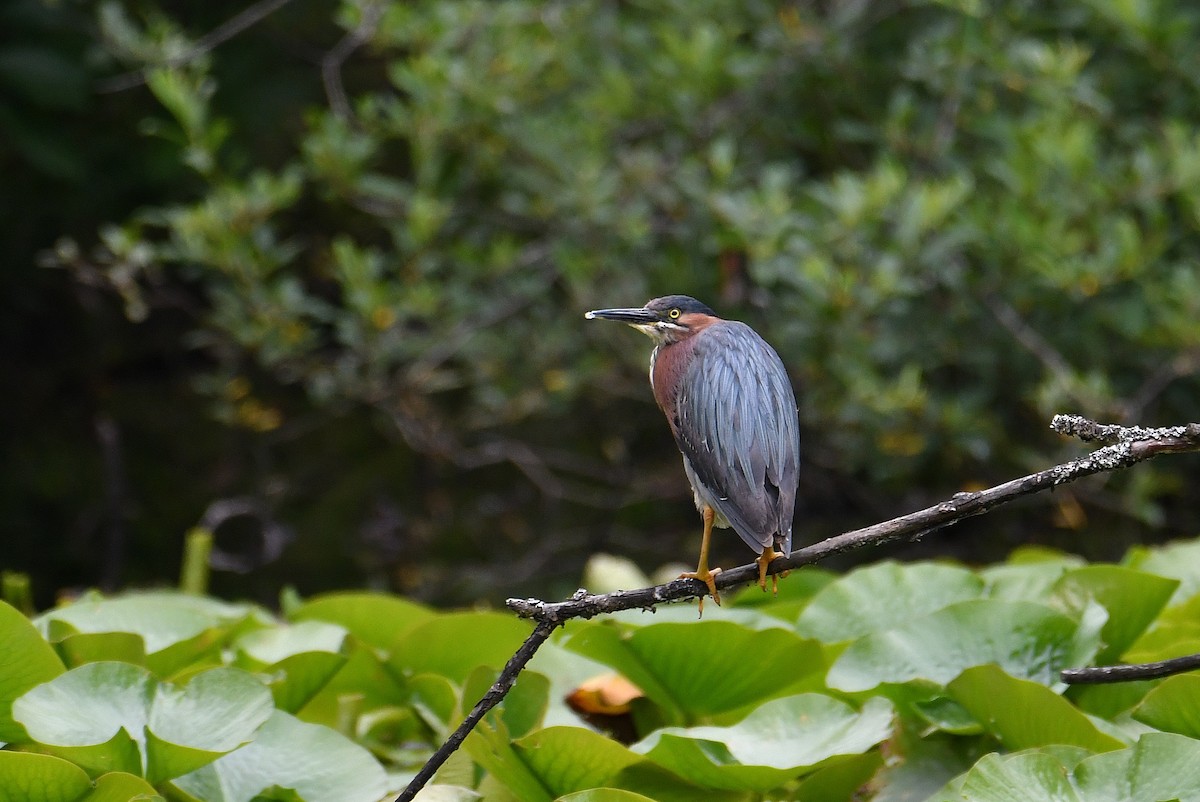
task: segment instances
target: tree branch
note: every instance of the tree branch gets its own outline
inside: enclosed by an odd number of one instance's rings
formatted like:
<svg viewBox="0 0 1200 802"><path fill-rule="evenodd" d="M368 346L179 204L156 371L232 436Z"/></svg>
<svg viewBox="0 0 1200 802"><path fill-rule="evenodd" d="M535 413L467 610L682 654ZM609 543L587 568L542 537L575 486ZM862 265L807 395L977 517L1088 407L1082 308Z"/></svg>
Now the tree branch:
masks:
<svg viewBox="0 0 1200 802"><path fill-rule="evenodd" d="M1101 666L1062 670L1059 674L1063 682L1071 684L1101 684L1154 679L1182 673L1200 668L1200 653L1149 663Z"/></svg>
<svg viewBox="0 0 1200 802"><path fill-rule="evenodd" d="M798 550L769 564L771 574L821 561L834 555L900 540L917 540L925 535L1019 498L1096 474L1125 468L1160 454L1200 450L1200 424L1160 428L1128 427L1100 424L1076 415L1056 415L1050 425L1054 431L1083 440L1108 443L1085 456L981 491L957 493L948 500L919 511L836 536ZM508 599L507 606L520 616L538 621L533 634L510 660L497 681L462 724L416 776L395 802L411 801L484 715L501 700L515 682L516 676L554 629L573 618L587 618L628 609L651 609L662 603L701 597L708 591L699 580L680 579L653 587L595 595L580 589L566 602L548 602L537 599ZM1096 677L1135 673L1138 665L1066 670L1062 675L1065 682L1110 682ZM757 580L757 564L751 563L720 572L715 581L719 590ZM1190 668L1200 667L1200 656L1147 665L1155 667L1192 661ZM1162 675L1150 674L1131 678Z"/></svg>
<svg viewBox="0 0 1200 802"><path fill-rule="evenodd" d="M511 689L521 671L558 625L550 622L539 622L531 634L505 666L496 681L446 741L430 758L405 789L395 798L394 802L411 802L419 791L423 788L450 756L462 743L487 712L497 705Z"/></svg>
<svg viewBox="0 0 1200 802"><path fill-rule="evenodd" d="M172 68L184 65L204 54L256 24L284 6L292 0L260 0L243 10L203 36L190 48L178 56L168 59L161 64L152 65ZM146 84L146 69L142 68L98 81L96 85L96 92L102 94L120 92Z"/></svg>

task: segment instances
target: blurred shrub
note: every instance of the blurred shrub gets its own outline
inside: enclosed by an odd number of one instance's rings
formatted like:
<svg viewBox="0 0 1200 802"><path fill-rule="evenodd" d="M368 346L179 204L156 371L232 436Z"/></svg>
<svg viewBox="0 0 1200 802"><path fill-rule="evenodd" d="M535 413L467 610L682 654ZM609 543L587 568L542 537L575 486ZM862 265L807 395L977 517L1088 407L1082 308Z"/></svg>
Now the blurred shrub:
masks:
<svg viewBox="0 0 1200 802"><path fill-rule="evenodd" d="M142 67L161 108L141 129L170 141L195 178L186 200L149 206L103 231L96 253L65 258L84 276L100 267L134 319L153 313L173 288L202 298L189 345L208 360L196 380L228 423L278 442L355 410L375 410L410 448L401 464L389 463L389 495L403 499L415 540L398 546L407 554L501 553L552 530L560 534L508 578L527 577L602 546L650 539L607 529L620 506L631 529L691 531L676 455L642 384L647 344L629 333L583 323L582 311L686 291L754 324L779 350L801 389L809 508L836 516L865 497L917 499L1047 464L1059 446L1043 428L1057 410L1150 425L1198 418L1194 372L1200 358L1200 131L1200 14L1180 3L977 1L854 3L348 1L332 15L323 63L328 103L286 105L269 144L249 134L255 76L223 62L222 50L172 63L198 33L139 3L101 5L98 42L127 67ZM1162 523L1163 501L1182 488L1176 465L1147 467L1109 503L1146 523ZM357 526L366 516L361 498L323 522L335 530ZM361 471L334 463L332 488L363 483ZM638 504L666 494L681 500L665 517ZM301 468L275 466L285 480Z"/></svg>

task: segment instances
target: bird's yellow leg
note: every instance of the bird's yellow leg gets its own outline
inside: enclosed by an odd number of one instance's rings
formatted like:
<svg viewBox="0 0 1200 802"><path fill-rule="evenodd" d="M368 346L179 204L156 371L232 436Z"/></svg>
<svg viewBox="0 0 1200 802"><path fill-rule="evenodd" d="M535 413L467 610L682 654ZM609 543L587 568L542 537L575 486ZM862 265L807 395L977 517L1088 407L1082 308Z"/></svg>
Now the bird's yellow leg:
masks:
<svg viewBox="0 0 1200 802"><path fill-rule="evenodd" d="M710 570L708 564L709 549L715 514L711 507L705 506L702 514L704 526L699 560L696 572L685 572L680 575L681 578L687 578L698 579L706 584L710 594L716 603L720 605L720 597L715 584L715 577L721 572L720 568ZM703 607L703 597L701 597L699 607L701 614Z"/></svg>
<svg viewBox="0 0 1200 802"><path fill-rule="evenodd" d="M771 562L776 559L785 556L783 553L775 551L773 545L764 548L755 561L758 565L759 579L758 585L765 593L766 589L766 576L768 568ZM772 574L773 589L773 593L777 595L778 583L780 573ZM785 575L787 572L780 572Z"/></svg>

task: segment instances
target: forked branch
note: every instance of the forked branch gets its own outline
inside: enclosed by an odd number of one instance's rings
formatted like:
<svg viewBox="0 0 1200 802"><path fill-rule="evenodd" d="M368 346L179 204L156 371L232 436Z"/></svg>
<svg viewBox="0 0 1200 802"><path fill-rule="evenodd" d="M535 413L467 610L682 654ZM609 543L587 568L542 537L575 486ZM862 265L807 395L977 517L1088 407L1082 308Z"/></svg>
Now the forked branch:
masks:
<svg viewBox="0 0 1200 802"><path fill-rule="evenodd" d="M980 491L958 493L939 504L881 523L847 532L795 551L770 563L771 574L815 563L834 555L901 540L911 541L1021 497L1094 475L1126 468L1160 454L1200 451L1200 424L1158 428L1130 427L1100 424L1076 415L1055 415L1050 427L1061 434L1106 445L1080 458ZM518 615L538 622L532 634L504 668L498 680L444 745L435 753L395 802L408 802L424 786L488 711L502 700L534 653L556 628L573 618L587 618L628 609L653 609L657 604L702 597L708 590L699 580L681 579L652 587L594 595L580 589L568 601L548 602L536 599L509 599L506 605ZM1063 671L1065 682L1099 682L1146 678L1197 668L1200 656L1144 666L1111 666ZM757 564L751 563L720 572L715 582L720 590L757 580ZM1158 673L1138 673L1138 669Z"/></svg>

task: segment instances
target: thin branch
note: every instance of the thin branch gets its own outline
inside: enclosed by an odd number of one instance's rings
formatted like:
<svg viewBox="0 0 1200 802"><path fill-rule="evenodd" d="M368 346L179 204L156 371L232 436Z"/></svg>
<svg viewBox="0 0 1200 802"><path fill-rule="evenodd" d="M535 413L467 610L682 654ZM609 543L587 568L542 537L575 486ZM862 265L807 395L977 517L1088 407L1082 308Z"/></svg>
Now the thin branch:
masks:
<svg viewBox="0 0 1200 802"><path fill-rule="evenodd" d="M361 21L355 29L346 33L332 49L325 54L321 61L321 70L322 80L330 107L339 118L350 119L353 115L342 79L341 68L353 53L369 41L374 34L383 15L385 8L382 2L368 3L363 9Z"/></svg>
<svg viewBox="0 0 1200 802"><path fill-rule="evenodd" d="M394 802L411 802L420 790L431 780L438 770L488 712L500 702L513 686L520 672L559 624L543 621L538 623L534 630L505 666L496 681L447 740L430 758L405 789L396 797Z"/></svg>
<svg viewBox="0 0 1200 802"><path fill-rule="evenodd" d="M1148 663L1116 665L1080 668L1063 670L1060 675L1063 682L1071 684L1101 684L1154 679L1182 673L1200 668L1200 653L1186 656Z"/></svg>
<svg viewBox="0 0 1200 802"><path fill-rule="evenodd" d="M815 563L830 556L898 540L913 540L1021 497L1099 473L1125 468L1160 454L1200 450L1200 424L1152 429L1103 425L1075 415L1055 415L1050 427L1057 432L1087 440L1110 443L1084 457L977 492L962 492L939 504L881 523L842 534L798 550L770 563L771 574ZM527 662L555 629L573 618L586 618L628 609L653 609L657 604L701 597L708 591L699 580L680 579L654 587L596 595L580 590L565 602L547 602L536 599L509 599L506 605L520 616L537 620L535 631L505 667L497 681L443 746L434 754L395 802L410 802L484 715L504 697ZM720 572L715 580L719 590L757 580L757 565L753 563ZM1103 669L1075 669L1062 674L1066 682L1104 681L1086 677L1135 667L1107 667ZM1200 667L1200 656L1164 662L1197 661L1189 667Z"/></svg>
<svg viewBox="0 0 1200 802"><path fill-rule="evenodd" d="M203 36L190 48L181 54L152 66L173 68L186 64L206 53L261 21L290 2L292 0L259 0ZM146 69L142 68L98 81L96 85L97 93L104 94L120 92L146 84Z"/></svg>
<svg viewBox="0 0 1200 802"><path fill-rule="evenodd" d="M1019 498L1099 473L1121 469L1162 453L1200 450L1200 424L1156 429L1100 425L1079 416L1057 415L1050 426L1056 431L1082 439L1112 442L1086 456L982 491L956 493L952 498L922 510L836 536L792 552L788 557L773 561L768 572L773 573L816 563L837 554L900 540L916 541L925 535ZM660 603L701 597L707 593L704 583L691 579L679 579L654 587L596 595L579 592L567 602L546 602L535 599L508 599L507 606L522 617L559 623L577 617L587 618L628 609L649 609ZM720 572L715 581L719 590L757 580L757 564L751 563Z"/></svg>

